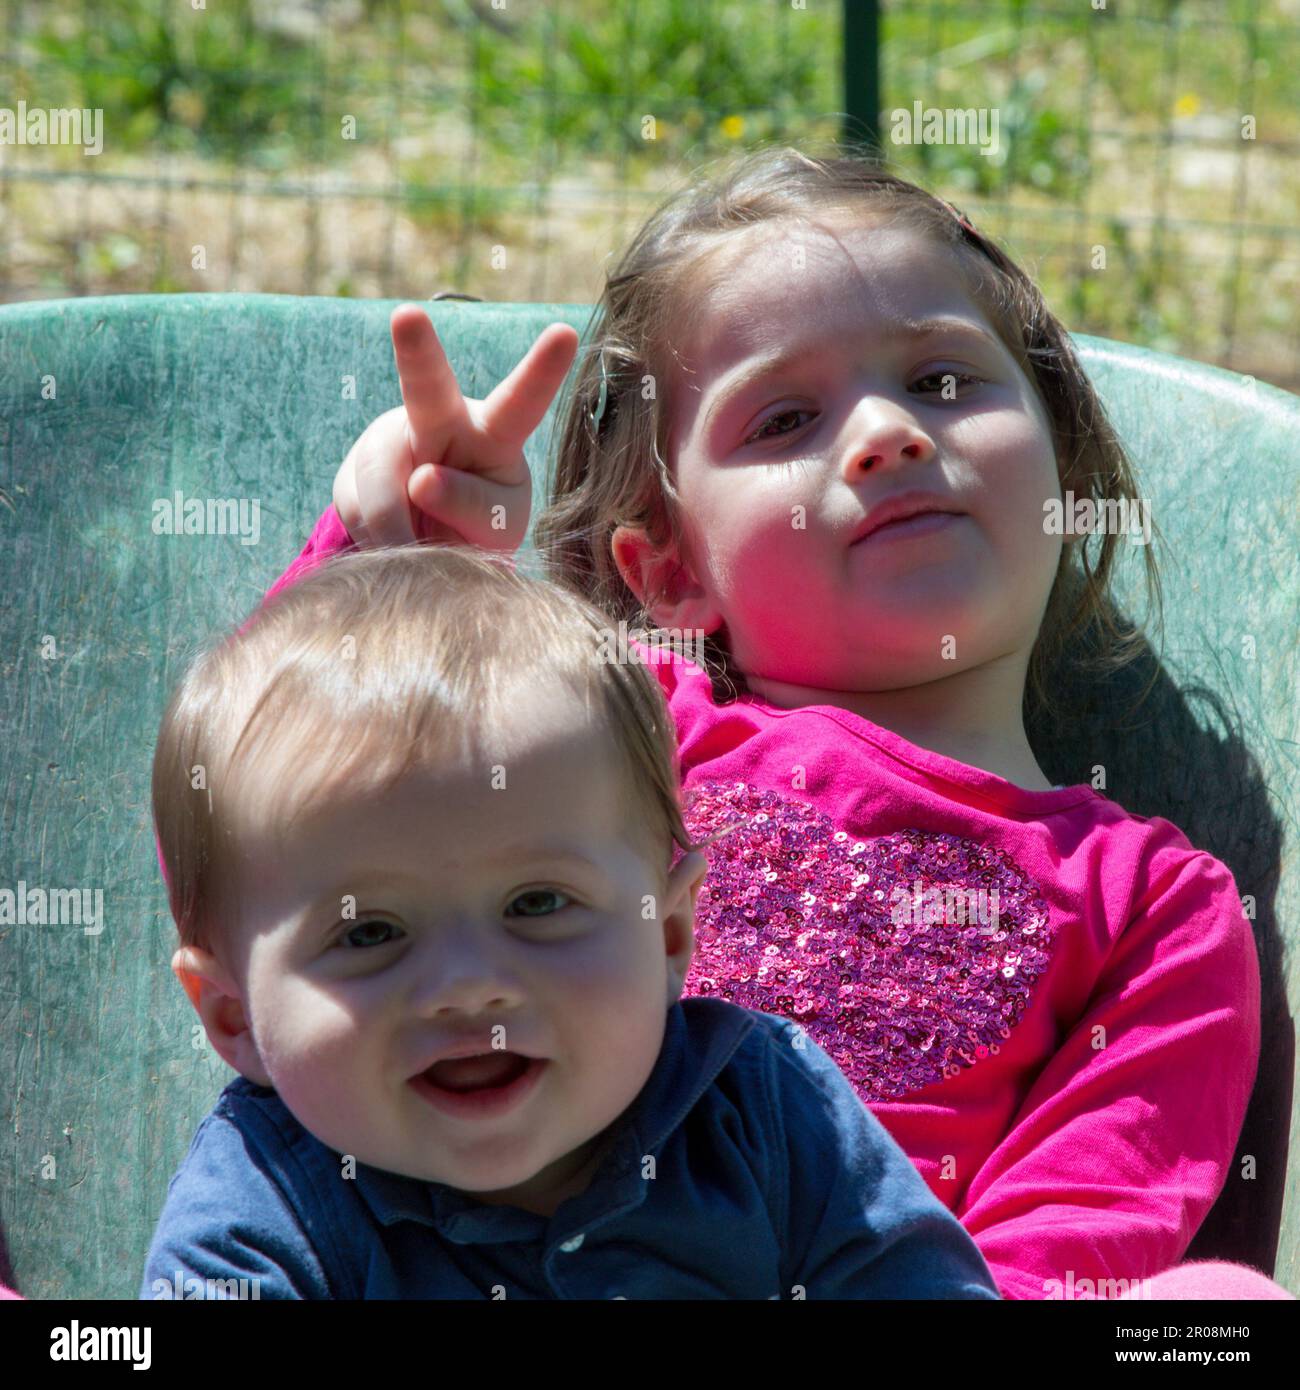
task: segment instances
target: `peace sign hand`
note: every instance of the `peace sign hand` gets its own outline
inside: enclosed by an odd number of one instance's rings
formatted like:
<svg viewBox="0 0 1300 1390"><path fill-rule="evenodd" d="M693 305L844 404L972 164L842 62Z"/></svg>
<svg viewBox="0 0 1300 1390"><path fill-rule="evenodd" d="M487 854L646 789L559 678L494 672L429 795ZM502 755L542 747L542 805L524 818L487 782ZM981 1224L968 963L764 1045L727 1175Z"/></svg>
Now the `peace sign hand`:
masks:
<svg viewBox="0 0 1300 1390"><path fill-rule="evenodd" d="M393 310L390 323L403 404L375 418L354 443L334 480L333 501L345 527L360 547L428 540L513 552L524 539L531 510L532 481L522 447L544 416L574 360L579 335L566 323L549 324L509 375L483 401L463 397L429 317L419 305L407 303Z"/></svg>

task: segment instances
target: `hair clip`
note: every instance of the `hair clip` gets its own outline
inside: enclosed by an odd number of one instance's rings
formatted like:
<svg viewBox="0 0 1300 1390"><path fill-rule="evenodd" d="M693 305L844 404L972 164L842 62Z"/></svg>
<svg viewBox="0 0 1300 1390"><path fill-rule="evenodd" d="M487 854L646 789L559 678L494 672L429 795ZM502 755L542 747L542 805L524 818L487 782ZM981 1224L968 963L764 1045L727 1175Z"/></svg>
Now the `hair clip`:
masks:
<svg viewBox="0 0 1300 1390"><path fill-rule="evenodd" d="M979 235L973 225L964 213L953 204L946 200L942 200L944 204L955 216L960 226L974 237Z"/></svg>
<svg viewBox="0 0 1300 1390"><path fill-rule="evenodd" d="M589 417L594 428L598 430L600 422L603 417L606 407L608 395L608 381L603 348L600 355L601 375L601 384L598 402L596 408L589 412Z"/></svg>

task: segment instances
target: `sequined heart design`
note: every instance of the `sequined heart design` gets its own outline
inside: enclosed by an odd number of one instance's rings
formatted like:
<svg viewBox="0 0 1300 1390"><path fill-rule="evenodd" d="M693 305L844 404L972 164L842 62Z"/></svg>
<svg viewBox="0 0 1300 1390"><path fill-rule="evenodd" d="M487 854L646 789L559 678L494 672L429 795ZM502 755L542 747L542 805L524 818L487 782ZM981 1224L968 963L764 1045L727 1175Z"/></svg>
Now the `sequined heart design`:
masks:
<svg viewBox="0 0 1300 1390"><path fill-rule="evenodd" d="M710 864L696 908L696 953L685 983L685 995L712 995L796 1021L833 1058L865 1102L895 1099L952 1076L997 1051L1028 1005L1034 983L1049 966L1054 932L1042 892L1004 851L959 836L911 830L856 841L812 806L738 783L703 782L687 792L685 821L694 841L735 825L707 848Z"/></svg>

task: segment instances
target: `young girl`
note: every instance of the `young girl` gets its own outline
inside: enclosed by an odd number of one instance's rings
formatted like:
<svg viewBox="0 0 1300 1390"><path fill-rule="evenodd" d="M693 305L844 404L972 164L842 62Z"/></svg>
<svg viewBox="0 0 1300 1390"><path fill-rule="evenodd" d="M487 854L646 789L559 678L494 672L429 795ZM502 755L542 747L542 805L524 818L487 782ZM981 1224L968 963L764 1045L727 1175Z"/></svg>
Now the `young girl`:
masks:
<svg viewBox="0 0 1300 1390"><path fill-rule="evenodd" d="M823 1051L792 1023L717 999L680 998L694 948L692 914L706 863L682 825L671 720L660 688L643 668L602 660L603 615L578 597L465 547L399 548L339 557L262 609L239 634L200 653L179 683L161 724L153 775L154 824L180 941L173 964L215 1051L236 1070L172 1180L146 1262L141 1298L998 1298L979 1251Z"/></svg>
<svg viewBox="0 0 1300 1390"><path fill-rule="evenodd" d="M697 915L699 950L685 989L786 1015L827 1050L981 1249L1006 1297L1291 1297L1259 1273L1220 1262L1174 1267L1227 1179L1259 1055L1259 976L1254 944L1231 872L1164 819L1133 816L1089 785L1054 786L1036 762L1025 728L1025 707L1057 714L1048 676L1061 652L1088 644L1102 664L1123 665L1141 640L1112 621L1107 583L1125 534L1062 536L1046 517L1072 495L1132 516L1139 501L1123 450L1063 330L1026 274L951 206L865 160L765 150L671 200L643 226L604 288L586 357L564 402L553 495L535 535L551 574L619 620L704 636L698 663L670 659L654 667L671 704L695 837L734 827L715 844ZM573 330L552 326L487 401L463 401L427 318L407 307L392 318L404 407L381 416L358 440L335 481L335 502L274 592L327 554L355 543L448 538L510 550L524 536L531 493L521 445L541 419L575 353Z"/></svg>

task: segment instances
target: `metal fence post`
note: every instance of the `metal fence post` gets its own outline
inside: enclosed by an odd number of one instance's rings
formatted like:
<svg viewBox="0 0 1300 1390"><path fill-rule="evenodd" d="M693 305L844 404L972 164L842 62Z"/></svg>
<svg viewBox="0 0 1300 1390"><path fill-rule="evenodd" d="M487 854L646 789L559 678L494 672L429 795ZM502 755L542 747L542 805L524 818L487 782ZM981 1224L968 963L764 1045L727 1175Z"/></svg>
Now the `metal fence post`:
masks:
<svg viewBox="0 0 1300 1390"><path fill-rule="evenodd" d="M879 53L879 0L844 0L842 34L843 68L843 137L846 142L877 144L879 140L880 90Z"/></svg>

